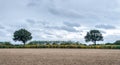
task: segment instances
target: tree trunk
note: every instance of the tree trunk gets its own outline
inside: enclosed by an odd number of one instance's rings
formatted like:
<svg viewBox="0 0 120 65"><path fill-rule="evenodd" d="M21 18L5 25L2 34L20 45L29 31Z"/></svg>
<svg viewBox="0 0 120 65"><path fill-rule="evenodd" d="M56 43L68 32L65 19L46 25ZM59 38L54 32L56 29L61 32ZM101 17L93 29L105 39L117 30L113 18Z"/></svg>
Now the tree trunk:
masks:
<svg viewBox="0 0 120 65"><path fill-rule="evenodd" d="M96 41L94 41L95 46L96 45Z"/></svg>
<svg viewBox="0 0 120 65"><path fill-rule="evenodd" d="M25 43L27 42L23 41L24 45L25 48Z"/></svg>
<svg viewBox="0 0 120 65"><path fill-rule="evenodd" d="M25 47L25 42L24 45Z"/></svg>

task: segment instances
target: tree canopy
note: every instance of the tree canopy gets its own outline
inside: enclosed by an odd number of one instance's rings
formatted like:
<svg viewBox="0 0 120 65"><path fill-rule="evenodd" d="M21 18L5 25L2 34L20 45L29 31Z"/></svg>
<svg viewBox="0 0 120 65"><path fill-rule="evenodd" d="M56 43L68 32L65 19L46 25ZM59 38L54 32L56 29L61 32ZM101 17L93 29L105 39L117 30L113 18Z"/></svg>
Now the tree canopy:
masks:
<svg viewBox="0 0 120 65"><path fill-rule="evenodd" d="M24 46L26 42L32 39L31 33L25 29L21 29L16 31L15 30L13 37L14 37L13 40L16 41L22 41L24 44Z"/></svg>
<svg viewBox="0 0 120 65"><path fill-rule="evenodd" d="M91 30L88 32L87 33L85 37L85 41L87 42L91 42L90 41L94 43L96 46L96 41L103 41L103 37L100 31L98 30Z"/></svg>
<svg viewBox="0 0 120 65"><path fill-rule="evenodd" d="M113 43L116 45L120 45L120 40L118 40Z"/></svg>

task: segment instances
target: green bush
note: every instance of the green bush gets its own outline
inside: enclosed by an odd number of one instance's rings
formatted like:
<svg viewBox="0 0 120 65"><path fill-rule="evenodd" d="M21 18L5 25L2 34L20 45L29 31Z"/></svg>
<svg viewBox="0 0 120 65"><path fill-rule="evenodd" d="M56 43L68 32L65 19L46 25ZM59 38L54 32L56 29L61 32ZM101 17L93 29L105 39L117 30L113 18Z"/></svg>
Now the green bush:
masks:
<svg viewBox="0 0 120 65"><path fill-rule="evenodd" d="M55 45L57 44L53 45L38 45L34 44L36 45L24 45L26 46L22 45L0 45L0 48L73 48L86 49L120 49L120 45L88 45L90 46L82 45L72 45L74 44L70 45Z"/></svg>

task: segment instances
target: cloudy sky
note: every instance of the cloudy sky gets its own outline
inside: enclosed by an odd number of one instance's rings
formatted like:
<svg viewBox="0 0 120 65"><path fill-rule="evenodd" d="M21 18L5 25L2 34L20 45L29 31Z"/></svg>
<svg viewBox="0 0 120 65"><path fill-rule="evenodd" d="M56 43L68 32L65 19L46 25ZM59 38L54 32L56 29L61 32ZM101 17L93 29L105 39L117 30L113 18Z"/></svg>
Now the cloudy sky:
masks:
<svg viewBox="0 0 120 65"><path fill-rule="evenodd" d="M101 31L104 37L104 41L100 43L109 42L113 42L120 39L120 0L0 0L0 41L9 41L13 42L12 38L13 38L12 36L14 32L14 31L19 29L24 28L28 30L32 33L33 39L31 40L66 40L79 41L85 43L84 40L85 33L92 29L97 29ZM17 43L19 42L15 42L13 43Z"/></svg>

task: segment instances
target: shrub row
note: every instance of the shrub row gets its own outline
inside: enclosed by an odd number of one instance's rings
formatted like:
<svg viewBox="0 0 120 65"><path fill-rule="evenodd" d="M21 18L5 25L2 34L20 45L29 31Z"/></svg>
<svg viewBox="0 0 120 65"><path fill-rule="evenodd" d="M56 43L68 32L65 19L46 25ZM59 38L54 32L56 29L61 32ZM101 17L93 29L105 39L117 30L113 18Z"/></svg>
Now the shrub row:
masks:
<svg viewBox="0 0 120 65"><path fill-rule="evenodd" d="M120 45L94 45L90 46L80 45L24 45L26 46L20 45L0 45L0 48L74 48L87 49L120 49Z"/></svg>

